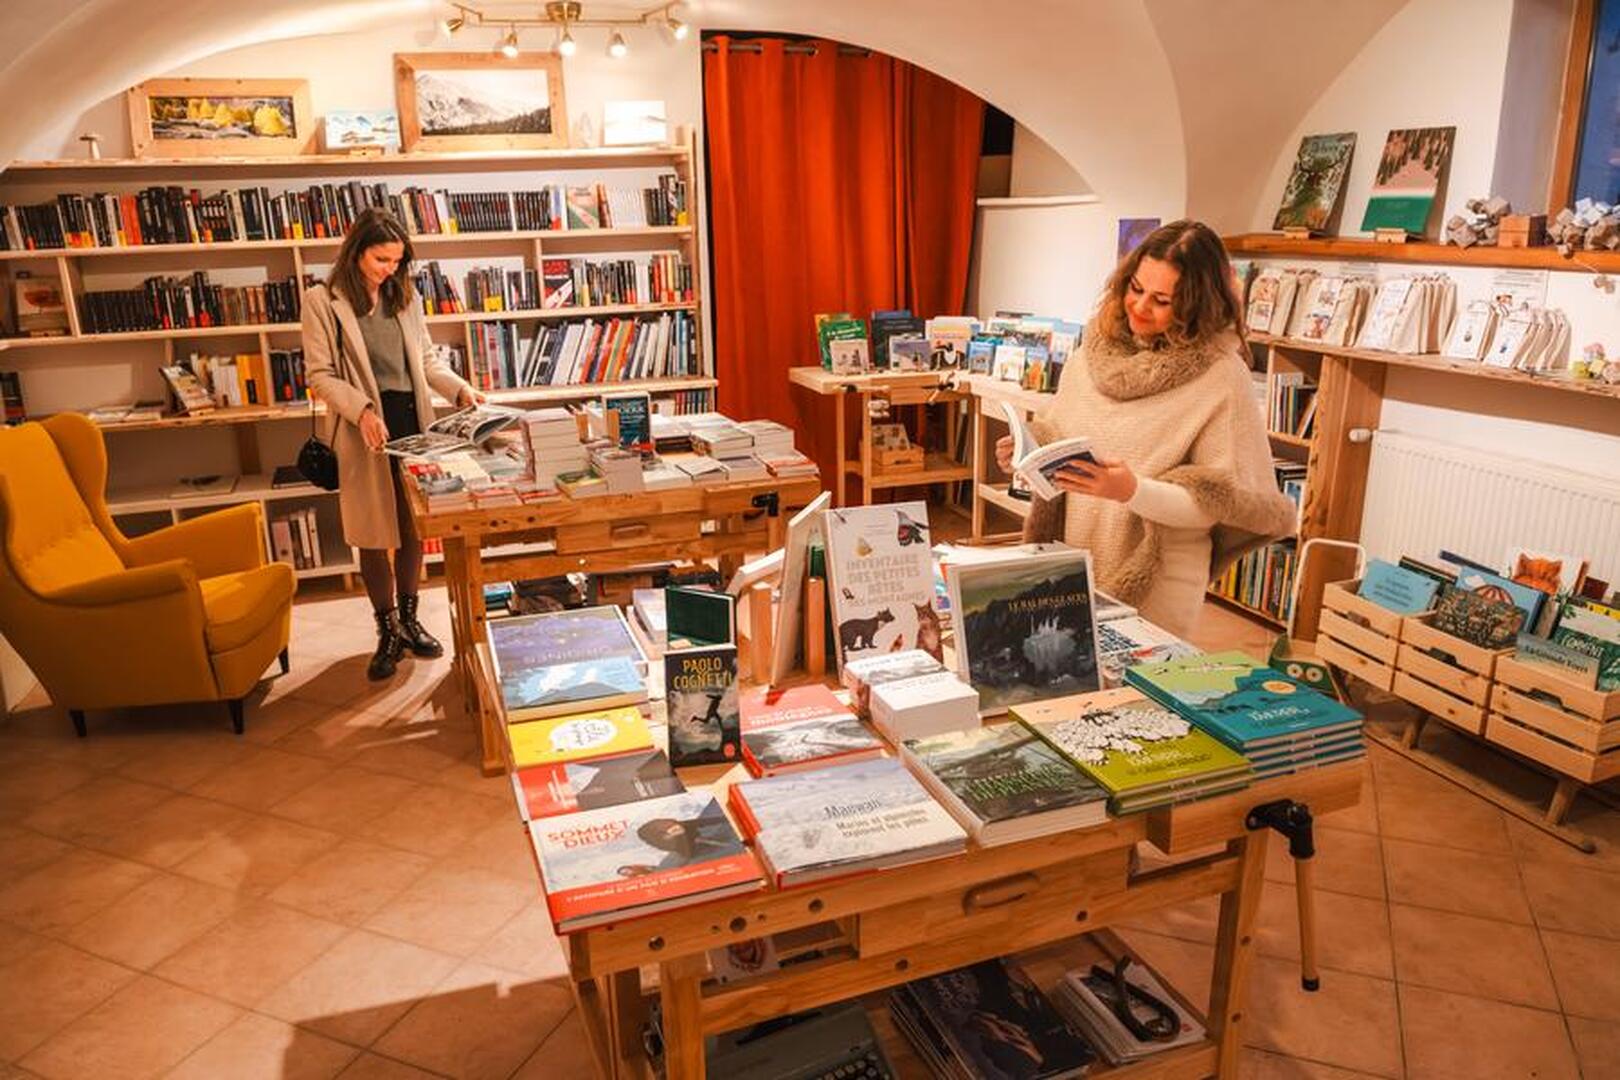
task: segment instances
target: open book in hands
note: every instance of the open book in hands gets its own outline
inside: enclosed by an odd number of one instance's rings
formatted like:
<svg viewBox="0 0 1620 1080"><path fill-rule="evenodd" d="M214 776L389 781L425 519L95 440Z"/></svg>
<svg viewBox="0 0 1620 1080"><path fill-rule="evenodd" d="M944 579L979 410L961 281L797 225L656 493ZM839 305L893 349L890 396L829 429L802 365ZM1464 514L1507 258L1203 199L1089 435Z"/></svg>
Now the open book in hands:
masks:
<svg viewBox="0 0 1620 1080"><path fill-rule="evenodd" d="M1014 444L1012 456L1014 480L1010 492L1014 497L1026 498L1033 495L1045 500L1055 499L1064 493L1052 482L1055 474L1066 467L1079 463L1096 464L1089 440L1079 436L1059 440L1042 446L1034 432L1010 403L1003 402L1001 407L1008 422ZM1020 480L1024 486L1020 491Z"/></svg>
<svg viewBox="0 0 1620 1080"><path fill-rule="evenodd" d="M399 456L432 457L474 447L514 422L522 414L520 409L484 404L463 409L436 420L423 432L390 440L384 447L385 452Z"/></svg>

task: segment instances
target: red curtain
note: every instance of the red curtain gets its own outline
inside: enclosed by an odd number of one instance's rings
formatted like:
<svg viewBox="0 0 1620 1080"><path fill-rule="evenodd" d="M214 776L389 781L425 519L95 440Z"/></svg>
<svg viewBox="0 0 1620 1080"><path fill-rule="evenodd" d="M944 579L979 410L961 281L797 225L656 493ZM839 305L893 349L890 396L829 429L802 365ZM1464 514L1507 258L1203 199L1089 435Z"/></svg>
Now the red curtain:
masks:
<svg viewBox="0 0 1620 1080"><path fill-rule="evenodd" d="M718 34L707 39L703 57L712 262L711 289L719 399L722 409L739 419L771 418L795 428L800 449L816 458L830 487L838 461L833 445L833 401L788 388L789 367L819 364L813 320L816 313L847 311L866 320L873 310L907 308L920 317L964 313L983 112L983 101L950 82L890 56L842 54L834 41L795 42L791 52L780 39L751 39L745 45Z"/></svg>

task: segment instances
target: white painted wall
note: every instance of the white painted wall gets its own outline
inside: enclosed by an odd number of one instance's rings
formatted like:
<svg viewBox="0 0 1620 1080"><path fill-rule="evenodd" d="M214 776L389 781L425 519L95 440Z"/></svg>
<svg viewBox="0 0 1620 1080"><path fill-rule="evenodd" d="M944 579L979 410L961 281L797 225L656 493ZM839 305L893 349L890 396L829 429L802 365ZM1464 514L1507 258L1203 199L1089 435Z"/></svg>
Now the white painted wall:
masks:
<svg viewBox="0 0 1620 1080"><path fill-rule="evenodd" d="M1358 140L1345 193L1341 235L1357 235L1379 159L1389 129L1455 125L1458 132L1445 193L1445 217L1470 198L1489 194L1495 163L1514 0L1413 0L1387 21L1323 92L1288 136L1271 151L1272 167L1248 222L1252 230L1268 232L1303 134L1355 131Z"/></svg>
<svg viewBox="0 0 1620 1080"><path fill-rule="evenodd" d="M1014 126L1008 192L1009 197L1028 197L1082 195L1092 194L1092 188L1074 166L1031 130L1015 122Z"/></svg>

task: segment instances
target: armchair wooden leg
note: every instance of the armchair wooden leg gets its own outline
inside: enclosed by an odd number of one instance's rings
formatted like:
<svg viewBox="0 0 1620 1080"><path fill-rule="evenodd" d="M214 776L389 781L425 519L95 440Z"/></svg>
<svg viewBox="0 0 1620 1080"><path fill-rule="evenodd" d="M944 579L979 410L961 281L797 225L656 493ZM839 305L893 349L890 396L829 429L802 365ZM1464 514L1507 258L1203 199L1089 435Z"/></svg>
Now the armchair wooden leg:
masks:
<svg viewBox="0 0 1620 1080"><path fill-rule="evenodd" d="M233 699L228 702L234 732L240 736L244 731L244 699Z"/></svg>
<svg viewBox="0 0 1620 1080"><path fill-rule="evenodd" d="M74 727L77 736L83 738L87 736L87 726L84 712L81 710L69 710L69 715Z"/></svg>
<svg viewBox="0 0 1620 1080"><path fill-rule="evenodd" d="M278 658L281 672L284 676L290 672L290 661L288 648L284 648L279 654Z"/></svg>

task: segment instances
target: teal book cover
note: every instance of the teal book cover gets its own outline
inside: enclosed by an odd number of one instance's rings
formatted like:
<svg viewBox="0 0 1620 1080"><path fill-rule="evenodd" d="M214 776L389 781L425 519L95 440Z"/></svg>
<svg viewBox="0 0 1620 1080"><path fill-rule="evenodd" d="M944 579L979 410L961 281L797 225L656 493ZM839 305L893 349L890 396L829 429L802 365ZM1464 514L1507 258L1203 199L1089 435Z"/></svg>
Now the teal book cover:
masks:
<svg viewBox="0 0 1620 1080"><path fill-rule="evenodd" d="M1357 712L1242 653L1235 651L1186 657L1128 668L1125 675L1126 682L1239 751L1266 743L1294 738L1301 734L1358 726L1362 718Z"/></svg>
<svg viewBox="0 0 1620 1080"><path fill-rule="evenodd" d="M1415 615L1432 609L1439 584L1434 579L1416 571L1395 565L1375 558L1366 567L1359 591L1360 596L1391 611L1404 615Z"/></svg>

